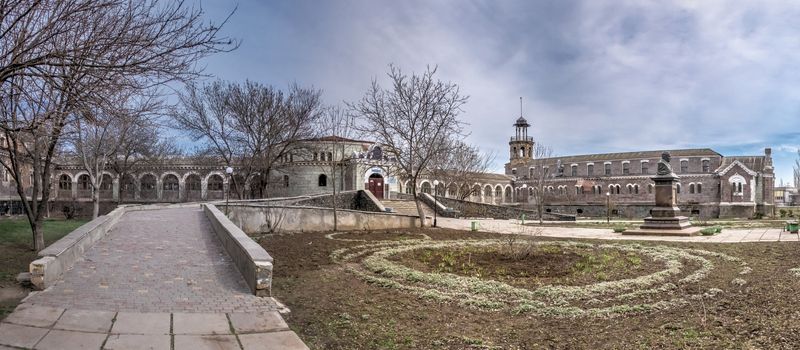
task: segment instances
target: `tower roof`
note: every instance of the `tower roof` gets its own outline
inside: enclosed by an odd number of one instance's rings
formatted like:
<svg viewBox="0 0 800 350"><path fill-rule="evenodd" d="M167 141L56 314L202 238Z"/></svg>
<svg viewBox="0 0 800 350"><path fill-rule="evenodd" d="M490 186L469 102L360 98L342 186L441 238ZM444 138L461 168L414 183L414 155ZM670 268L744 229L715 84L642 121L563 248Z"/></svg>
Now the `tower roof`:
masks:
<svg viewBox="0 0 800 350"><path fill-rule="evenodd" d="M517 122L513 125L515 126L520 127L529 127L530 125L527 121L526 119L521 116L515 121Z"/></svg>

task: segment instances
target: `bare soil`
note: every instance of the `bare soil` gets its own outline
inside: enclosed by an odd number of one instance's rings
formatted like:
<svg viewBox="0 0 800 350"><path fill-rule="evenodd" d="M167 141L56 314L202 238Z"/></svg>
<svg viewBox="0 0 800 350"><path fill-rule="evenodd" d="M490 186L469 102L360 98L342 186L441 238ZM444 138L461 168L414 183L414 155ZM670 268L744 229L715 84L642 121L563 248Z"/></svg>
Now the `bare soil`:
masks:
<svg viewBox="0 0 800 350"><path fill-rule="evenodd" d="M733 244L641 243L700 249L719 252L743 259L753 268L744 286L732 286L729 281L739 276L737 267L716 262L714 273L692 287L675 293L692 293L714 287L721 287L725 292L710 299L690 302L690 306L652 313L623 316L611 319L591 318L548 318L498 311L486 311L420 299L411 294L366 283L332 261L329 255L333 250L364 243L330 240L322 233L299 233L280 235L264 235L260 242L275 259L273 294L293 311L285 317L289 324L312 349L537 349L541 348L574 349L773 348L800 348L800 302L796 293L800 290L800 278L791 274L788 269L800 266L800 243L745 243ZM644 259L639 261L624 254L608 257L599 267L585 262L609 252L576 252L540 251L531 259L513 261L494 254L477 252L469 256L470 263L462 267L465 257L457 256L450 273L500 280L527 287L545 284L581 284L641 275L661 267ZM382 240L419 238L415 233L423 232L435 240L454 239L499 238L498 234L429 229L415 232L360 232L340 236L349 239ZM447 250L428 252L420 250L396 256L404 265L427 271L446 270Z"/></svg>

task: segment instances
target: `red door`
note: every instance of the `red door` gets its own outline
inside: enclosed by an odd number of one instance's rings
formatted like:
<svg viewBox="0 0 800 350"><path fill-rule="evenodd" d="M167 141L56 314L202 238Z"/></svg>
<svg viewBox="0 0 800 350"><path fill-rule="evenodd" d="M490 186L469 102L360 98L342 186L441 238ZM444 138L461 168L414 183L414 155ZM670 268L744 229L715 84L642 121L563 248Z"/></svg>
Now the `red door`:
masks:
<svg viewBox="0 0 800 350"><path fill-rule="evenodd" d="M367 189L378 199L383 199L384 187L384 180L382 176L378 174L371 174L368 180Z"/></svg>

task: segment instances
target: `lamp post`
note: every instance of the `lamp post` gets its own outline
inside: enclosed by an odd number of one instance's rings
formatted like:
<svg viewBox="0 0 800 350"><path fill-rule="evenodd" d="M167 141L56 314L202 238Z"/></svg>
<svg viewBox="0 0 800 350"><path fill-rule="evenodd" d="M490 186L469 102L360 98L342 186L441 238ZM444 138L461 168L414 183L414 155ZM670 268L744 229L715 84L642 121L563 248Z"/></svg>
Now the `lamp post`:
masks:
<svg viewBox="0 0 800 350"><path fill-rule="evenodd" d="M226 216L228 215L229 207L229 197L230 187L232 179L233 168L229 166L227 167L226 167L225 171L229 178L228 185L228 187L226 191L226 207L225 205L226 210L225 212Z"/></svg>
<svg viewBox="0 0 800 350"><path fill-rule="evenodd" d="M606 202L607 210L607 223L610 223L610 192L608 192L606 193L607 199L607 204Z"/></svg>
<svg viewBox="0 0 800 350"><path fill-rule="evenodd" d="M434 220L433 227L437 227L437 197L438 187L439 181L434 179L433 183L434 187L434 203L433 207L434 213Z"/></svg>

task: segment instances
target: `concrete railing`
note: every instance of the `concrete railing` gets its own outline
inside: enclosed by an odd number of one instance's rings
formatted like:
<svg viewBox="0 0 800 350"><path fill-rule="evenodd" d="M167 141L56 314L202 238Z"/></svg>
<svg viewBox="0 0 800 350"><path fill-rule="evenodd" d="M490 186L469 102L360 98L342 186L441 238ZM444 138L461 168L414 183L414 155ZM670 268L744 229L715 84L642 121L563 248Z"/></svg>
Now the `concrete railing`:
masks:
<svg viewBox="0 0 800 350"><path fill-rule="evenodd" d="M268 232L302 232L329 231L333 230L334 225L333 208L291 206L261 206L231 203L229 210L229 218L246 233L253 234ZM370 212L342 209L337 209L337 229L341 231L398 229L419 227L419 217L392 213Z"/></svg>
<svg viewBox="0 0 800 350"><path fill-rule="evenodd" d="M42 250L38 254L39 258L30 263L29 270L31 278L31 282L36 289L44 289L50 286L62 276L64 272L70 268L78 261L82 259L85 252L96 242L106 236L113 226L126 211L126 207L122 206L115 209L106 215L101 216L79 227L51 245Z"/></svg>
<svg viewBox="0 0 800 350"><path fill-rule="evenodd" d="M271 287L273 263L272 257L259 245L248 236L212 204L203 204L203 209L221 243L250 288L255 295L267 297L271 296Z"/></svg>

